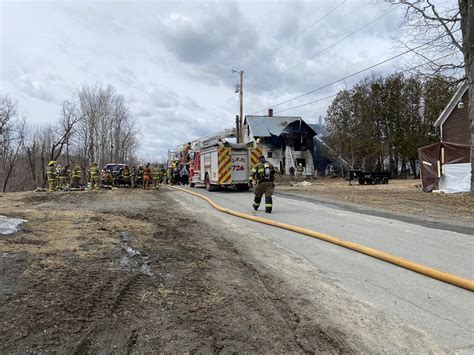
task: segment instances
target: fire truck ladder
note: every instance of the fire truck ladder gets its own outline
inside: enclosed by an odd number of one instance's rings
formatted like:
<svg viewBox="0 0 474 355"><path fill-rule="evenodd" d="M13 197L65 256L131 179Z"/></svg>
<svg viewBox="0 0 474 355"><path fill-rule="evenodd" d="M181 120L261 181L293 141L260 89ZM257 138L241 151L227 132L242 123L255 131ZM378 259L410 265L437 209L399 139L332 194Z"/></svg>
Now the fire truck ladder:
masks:
<svg viewBox="0 0 474 355"><path fill-rule="evenodd" d="M226 129L220 132L201 138L191 142L191 147L194 147L196 145L200 145L201 148L204 148L212 146L218 143L221 139L225 138L229 138L236 137L235 128L231 128L233 129Z"/></svg>

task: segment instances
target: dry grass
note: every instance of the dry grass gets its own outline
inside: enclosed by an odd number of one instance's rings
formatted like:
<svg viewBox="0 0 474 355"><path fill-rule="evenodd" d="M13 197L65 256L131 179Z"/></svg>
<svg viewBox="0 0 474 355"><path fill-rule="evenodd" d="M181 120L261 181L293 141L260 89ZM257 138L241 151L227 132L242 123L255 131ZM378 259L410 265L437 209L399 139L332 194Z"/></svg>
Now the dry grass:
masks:
<svg viewBox="0 0 474 355"><path fill-rule="evenodd" d="M391 180L388 185L360 185L356 183L351 186L345 180L328 178L313 181L311 186L291 186L284 184L278 186L278 190L282 191L302 193L317 196L335 201L340 201L369 207L385 209L404 214L416 214L423 217L453 219L465 222L474 222L474 198L467 194L452 194L426 193L421 190L421 180Z"/></svg>
<svg viewBox="0 0 474 355"><path fill-rule="evenodd" d="M118 245L120 241L115 231L120 230L132 230L137 234L145 236L152 236L152 225L143 220L130 217L84 210L81 206L75 206L70 203L53 205L47 199L41 202L32 200L44 194L26 193L10 193L3 195L0 199L0 215L23 218L28 221L22 228L26 233L20 237L16 236L0 239L0 253L14 253L25 252L35 254L73 252L77 257L86 258L107 251L112 247Z"/></svg>

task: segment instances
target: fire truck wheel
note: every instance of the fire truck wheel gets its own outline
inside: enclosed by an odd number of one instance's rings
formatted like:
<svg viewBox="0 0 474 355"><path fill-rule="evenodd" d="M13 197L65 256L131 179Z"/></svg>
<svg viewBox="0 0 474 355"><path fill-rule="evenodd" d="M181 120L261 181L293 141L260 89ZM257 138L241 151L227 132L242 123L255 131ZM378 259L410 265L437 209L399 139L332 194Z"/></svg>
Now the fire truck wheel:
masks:
<svg viewBox="0 0 474 355"><path fill-rule="evenodd" d="M210 180L209 175L206 174L205 181L205 186L207 191L214 191L216 190L216 186L212 184L211 184Z"/></svg>

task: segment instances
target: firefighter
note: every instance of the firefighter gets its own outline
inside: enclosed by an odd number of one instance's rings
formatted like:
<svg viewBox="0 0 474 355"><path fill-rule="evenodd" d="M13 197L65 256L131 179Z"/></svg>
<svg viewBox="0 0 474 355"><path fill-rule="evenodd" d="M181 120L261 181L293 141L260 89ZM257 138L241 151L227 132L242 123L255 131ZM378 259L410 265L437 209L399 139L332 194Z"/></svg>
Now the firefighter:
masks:
<svg viewBox="0 0 474 355"><path fill-rule="evenodd" d="M139 165L136 174L135 187L141 187L143 182L143 166L141 165Z"/></svg>
<svg viewBox="0 0 474 355"><path fill-rule="evenodd" d="M161 178L160 176L160 181L162 184L166 184L167 182L167 170L163 167L162 166L160 174Z"/></svg>
<svg viewBox="0 0 474 355"><path fill-rule="evenodd" d="M189 142L183 146L183 160L184 164L186 164L190 162L190 153L189 155L191 148L191 142Z"/></svg>
<svg viewBox="0 0 474 355"><path fill-rule="evenodd" d="M149 185L151 178L151 174L150 163L147 163L145 167L144 169L143 167L143 189L149 189Z"/></svg>
<svg viewBox="0 0 474 355"><path fill-rule="evenodd" d="M102 173L103 178L103 182L104 188L111 189L112 189L113 183L113 176L111 171L107 169L103 169Z"/></svg>
<svg viewBox="0 0 474 355"><path fill-rule="evenodd" d="M94 162L90 167L89 170L89 174L91 185L91 190L95 190L94 189L98 190L99 188L99 171L97 165L98 164Z"/></svg>
<svg viewBox="0 0 474 355"><path fill-rule="evenodd" d="M301 163L299 163L297 168L296 171L296 175L300 177L303 176L304 168Z"/></svg>
<svg viewBox="0 0 474 355"><path fill-rule="evenodd" d="M289 169L290 176L293 176L291 177L295 176L295 169L292 165Z"/></svg>
<svg viewBox="0 0 474 355"><path fill-rule="evenodd" d="M64 167L58 164L56 167L57 183L58 181L56 190L63 190L65 186L66 177L65 175L65 171Z"/></svg>
<svg viewBox="0 0 474 355"><path fill-rule="evenodd" d="M155 190L159 189L159 185L161 177L161 169L157 166L159 165L155 163L152 167L151 172L152 179L153 183L153 187Z"/></svg>
<svg viewBox="0 0 474 355"><path fill-rule="evenodd" d="M128 188L130 185L131 172L130 171L127 165L125 165L123 171L122 170L122 175L125 186L126 187Z"/></svg>
<svg viewBox="0 0 474 355"><path fill-rule="evenodd" d="M72 174L71 169L69 165L67 165L65 169L66 177L66 189L69 190L71 186L71 182Z"/></svg>
<svg viewBox="0 0 474 355"><path fill-rule="evenodd" d="M57 173L56 168L55 161L49 161L47 168L47 177L49 186L48 190L49 192L53 192L56 190L57 178Z"/></svg>
<svg viewBox="0 0 474 355"><path fill-rule="evenodd" d="M131 175L131 187L135 187L136 186L137 176L137 168L134 166L132 166Z"/></svg>
<svg viewBox="0 0 474 355"><path fill-rule="evenodd" d="M76 165L73 170L72 173L72 185L71 183L72 188L76 188L74 189L80 188L80 181L82 176L82 172L80 167L77 165Z"/></svg>
<svg viewBox="0 0 474 355"><path fill-rule="evenodd" d="M172 173L171 182L172 185L179 185L180 179L180 169L178 165L179 164L173 163Z"/></svg>
<svg viewBox="0 0 474 355"><path fill-rule="evenodd" d="M69 188L70 175L70 171L69 166L61 166L58 171L59 189L62 190L68 190Z"/></svg>
<svg viewBox="0 0 474 355"><path fill-rule="evenodd" d="M172 167L173 166L169 165L166 173L166 184L171 184L172 182Z"/></svg>
<svg viewBox="0 0 474 355"><path fill-rule="evenodd" d="M183 165L180 172L181 179L181 183L184 185L189 185L189 172L186 166L187 165Z"/></svg>
<svg viewBox="0 0 474 355"><path fill-rule="evenodd" d="M262 197L265 193L265 213L272 213L272 196L274 189L274 182L275 170L274 166L270 163L266 161L264 155L259 156L259 162L251 171L251 179L257 182L257 185L255 189L255 196L253 206L254 210L257 211L260 205Z"/></svg>

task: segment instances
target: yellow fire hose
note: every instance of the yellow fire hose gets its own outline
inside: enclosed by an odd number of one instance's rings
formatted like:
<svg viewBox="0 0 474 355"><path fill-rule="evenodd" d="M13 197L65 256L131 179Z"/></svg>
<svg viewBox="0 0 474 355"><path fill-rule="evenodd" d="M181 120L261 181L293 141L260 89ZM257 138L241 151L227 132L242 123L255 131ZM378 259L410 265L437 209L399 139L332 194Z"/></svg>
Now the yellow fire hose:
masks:
<svg viewBox="0 0 474 355"><path fill-rule="evenodd" d="M269 225L294 232L312 237L361 253L384 261L446 283L474 292L474 280L464 278L419 264L378 250L355 243L330 236L329 235L304 228L270 220L231 210L223 207L215 203L208 197L198 193L181 188L172 186L174 189L182 191L202 199L209 203L212 207L222 212L241 218Z"/></svg>

